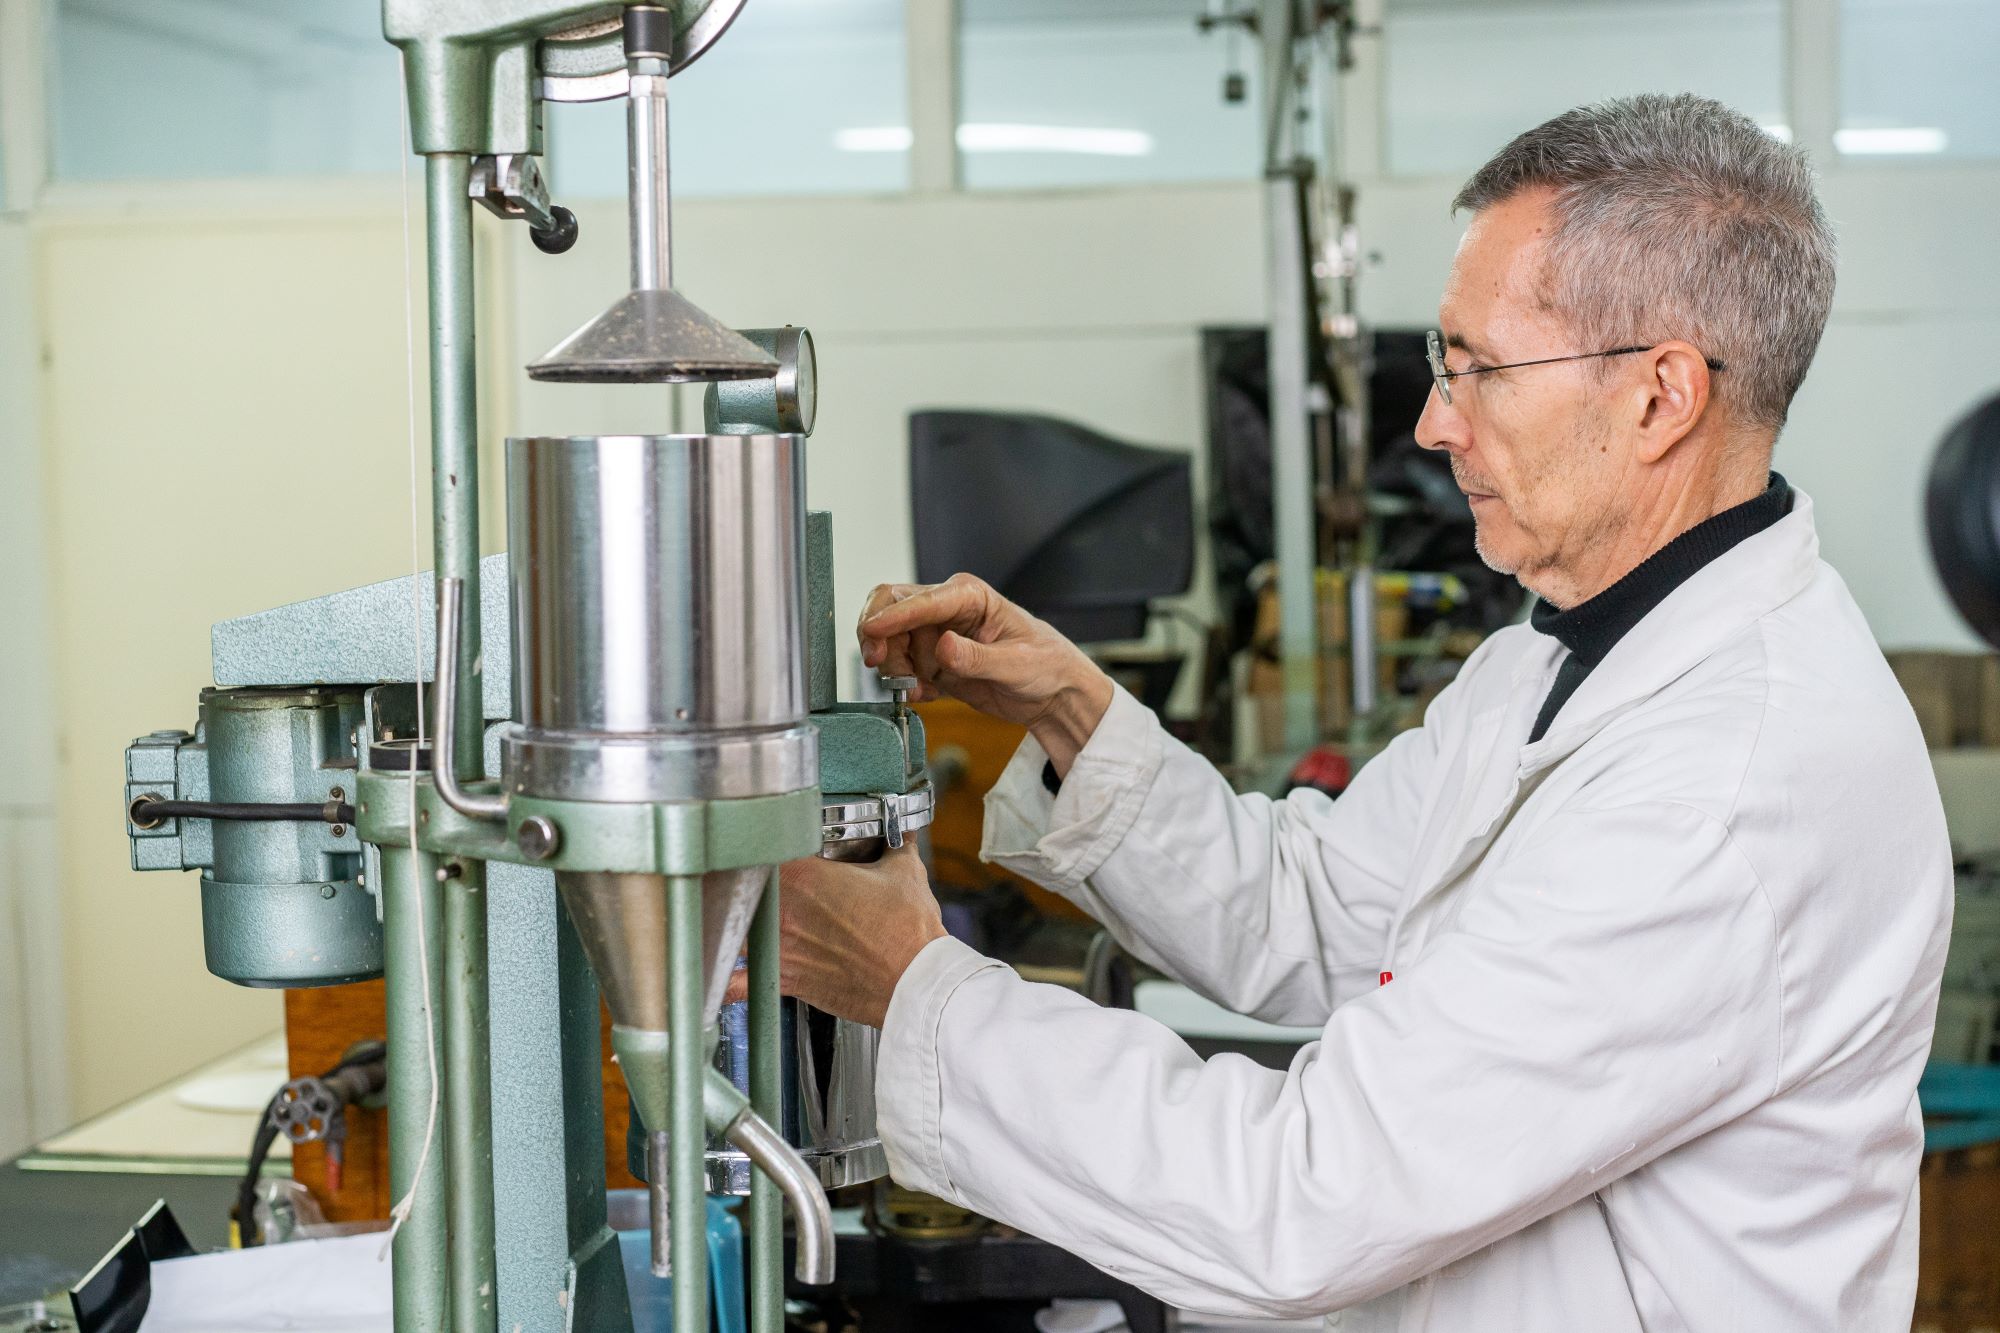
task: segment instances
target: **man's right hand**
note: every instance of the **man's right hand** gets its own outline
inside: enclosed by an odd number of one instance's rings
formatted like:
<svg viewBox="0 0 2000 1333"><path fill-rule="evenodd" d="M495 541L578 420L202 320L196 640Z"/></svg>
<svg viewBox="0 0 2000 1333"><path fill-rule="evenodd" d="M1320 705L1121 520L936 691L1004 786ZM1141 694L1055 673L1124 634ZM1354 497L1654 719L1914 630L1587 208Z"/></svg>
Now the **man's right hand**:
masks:
<svg viewBox="0 0 2000 1333"><path fill-rule="evenodd" d="M970 574L959 574L938 585L878 585L868 597L858 629L864 664L887 675L913 675L920 683L916 699L952 696L987 714L1026 727L1048 755L1058 774L1064 776L1103 716L1114 694L1111 679L1074 644Z"/></svg>

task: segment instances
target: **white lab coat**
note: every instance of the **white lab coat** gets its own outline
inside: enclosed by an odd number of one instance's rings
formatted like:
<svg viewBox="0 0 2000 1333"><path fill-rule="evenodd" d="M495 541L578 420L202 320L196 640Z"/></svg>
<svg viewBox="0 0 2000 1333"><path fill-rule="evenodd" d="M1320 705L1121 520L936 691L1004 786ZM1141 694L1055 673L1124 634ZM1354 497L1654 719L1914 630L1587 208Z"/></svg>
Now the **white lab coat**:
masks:
<svg viewBox="0 0 2000 1333"><path fill-rule="evenodd" d="M1915 1284L1921 1123L1914 1089L1928 1050L1949 922L1953 875L1940 801L1916 721L1842 581L1818 556L1810 500L1799 494L1792 513L1700 570L1626 636L1566 703L1542 741L1526 741L1562 651L1527 626L1493 635L1412 731L1362 769L1346 795L1241 796L1121 692L1053 799L1038 781L1045 755L1029 740L987 800L985 854L1075 900L1139 955L1232 1011L1324 1030L1283 1072L1227 1055L1203 1062L1165 1026L1020 977L951 939L928 945L895 990L877 1073L881 1132L894 1178L1040 1236L1181 1307L1222 1313L1327 1314L1340 1329L1512 1331L1908 1330Z"/></svg>

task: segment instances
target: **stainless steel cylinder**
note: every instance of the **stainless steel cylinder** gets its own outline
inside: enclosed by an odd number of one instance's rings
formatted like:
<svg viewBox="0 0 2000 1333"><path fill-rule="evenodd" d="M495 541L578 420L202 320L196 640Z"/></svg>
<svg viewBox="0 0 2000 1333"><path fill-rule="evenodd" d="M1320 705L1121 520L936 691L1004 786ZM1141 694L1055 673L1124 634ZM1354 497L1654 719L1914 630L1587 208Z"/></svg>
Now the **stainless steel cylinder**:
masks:
<svg viewBox="0 0 2000 1333"><path fill-rule="evenodd" d="M509 790L542 797L611 801L714 799L796 791L817 783L816 735L806 723L803 437L687 435L519 438L507 441L516 726L505 743Z"/></svg>

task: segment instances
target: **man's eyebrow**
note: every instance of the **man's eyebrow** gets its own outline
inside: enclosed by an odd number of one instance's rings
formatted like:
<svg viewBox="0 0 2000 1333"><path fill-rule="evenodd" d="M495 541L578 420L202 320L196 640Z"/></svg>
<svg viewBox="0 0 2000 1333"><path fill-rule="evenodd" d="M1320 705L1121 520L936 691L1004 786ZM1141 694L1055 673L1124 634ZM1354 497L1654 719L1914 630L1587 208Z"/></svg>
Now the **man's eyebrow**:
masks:
<svg viewBox="0 0 2000 1333"><path fill-rule="evenodd" d="M1459 333L1450 333L1445 336L1445 345L1449 348L1463 350L1478 358L1483 356L1484 350L1464 335Z"/></svg>

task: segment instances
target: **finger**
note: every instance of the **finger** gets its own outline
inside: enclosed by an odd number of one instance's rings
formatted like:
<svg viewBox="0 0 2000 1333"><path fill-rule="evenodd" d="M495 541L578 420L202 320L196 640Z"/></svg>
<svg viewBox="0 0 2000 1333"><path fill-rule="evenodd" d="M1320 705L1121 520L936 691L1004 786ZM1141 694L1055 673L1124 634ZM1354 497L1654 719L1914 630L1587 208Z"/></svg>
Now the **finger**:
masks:
<svg viewBox="0 0 2000 1333"><path fill-rule="evenodd" d="M886 636L869 634L862 629L868 620L883 609L921 590L926 585L906 584L880 584L872 589L865 600L861 614L857 620L857 636L862 650L864 665L874 668L882 661L887 651Z"/></svg>
<svg viewBox="0 0 2000 1333"><path fill-rule="evenodd" d="M927 627L912 631L907 637L911 669L909 673L917 677L920 682L934 680L938 673L939 665L935 648L941 633L936 629Z"/></svg>
<svg viewBox="0 0 2000 1333"><path fill-rule="evenodd" d="M978 580L966 579L922 588L879 608L863 620L860 631L867 637L884 639L922 627L960 627L970 630L984 619L990 606L988 588Z"/></svg>
<svg viewBox="0 0 2000 1333"><path fill-rule="evenodd" d="M971 680L993 680L1003 673L1003 659L999 650L958 633L949 631L939 636L933 651L937 665L946 676Z"/></svg>
<svg viewBox="0 0 2000 1333"><path fill-rule="evenodd" d="M745 968L739 967L732 972L724 998L724 1004L748 1001L748 974Z"/></svg>

